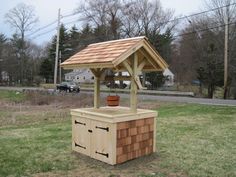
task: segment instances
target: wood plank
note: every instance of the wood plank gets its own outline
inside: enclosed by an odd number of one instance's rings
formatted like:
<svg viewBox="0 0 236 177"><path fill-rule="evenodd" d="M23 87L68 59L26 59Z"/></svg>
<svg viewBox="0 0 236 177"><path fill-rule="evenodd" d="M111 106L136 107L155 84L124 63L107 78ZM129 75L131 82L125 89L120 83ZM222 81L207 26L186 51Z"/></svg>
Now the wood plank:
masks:
<svg viewBox="0 0 236 177"><path fill-rule="evenodd" d="M95 77L99 77L99 74L98 69L94 69L90 68L90 70L93 74Z"/></svg>
<svg viewBox="0 0 236 177"><path fill-rule="evenodd" d="M72 69L87 68L114 68L114 66L111 62L107 62L105 63L96 63L80 64L73 64L67 65L63 64L65 65L61 64L60 66L64 69Z"/></svg>
<svg viewBox="0 0 236 177"><path fill-rule="evenodd" d="M115 61L111 62L115 65L113 66L116 66L123 62L124 61L130 56L143 46L144 43L142 42L145 40L141 40L130 49L123 53L122 55L115 59Z"/></svg>
<svg viewBox="0 0 236 177"><path fill-rule="evenodd" d="M78 116L72 116L72 148L74 151L82 153L87 155L90 156L90 136L87 130L90 126L90 120L86 118L76 117Z"/></svg>
<svg viewBox="0 0 236 177"><path fill-rule="evenodd" d="M97 108L97 110L100 106L100 77L95 77L94 90L94 108Z"/></svg>
<svg viewBox="0 0 236 177"><path fill-rule="evenodd" d="M157 64L153 61L151 56L142 48L142 49L139 50L139 51L146 59L153 67L154 69L158 69L158 68Z"/></svg>
<svg viewBox="0 0 236 177"><path fill-rule="evenodd" d="M133 75L133 71L127 60L123 61L122 63L127 70L131 77Z"/></svg>
<svg viewBox="0 0 236 177"><path fill-rule="evenodd" d="M144 41L144 43L143 47L147 52L153 59L155 62L156 63L158 64L161 69L166 70L164 69L168 68L168 65L164 60L159 54L156 50L153 49L147 41Z"/></svg>
<svg viewBox="0 0 236 177"><path fill-rule="evenodd" d="M115 123L113 124L111 124L111 134L112 140L111 138L110 142L112 145L112 149L111 153L112 151L111 157L112 155L111 159L111 163L112 165L116 164L117 159L116 161L117 147L116 149L117 145L117 124Z"/></svg>
<svg viewBox="0 0 236 177"><path fill-rule="evenodd" d="M97 110L100 106L100 82L102 73L106 70L103 68L95 68L97 69L90 68L91 71L95 77L94 88L94 108L97 108Z"/></svg>
<svg viewBox="0 0 236 177"><path fill-rule="evenodd" d="M154 123L153 127L154 125L153 136L153 152L154 152L158 151L156 149L156 137L157 129L156 131L157 123L156 125L157 121L157 116L154 116ZM157 113L157 115L158 115L158 114Z"/></svg>
<svg viewBox="0 0 236 177"><path fill-rule="evenodd" d="M91 152L91 157L102 161L107 163L112 164L114 160L111 158L114 158L112 154L113 154L114 145L112 140L117 138L112 136L114 136L113 130L114 131L116 131L112 125L112 124L109 123L92 120L90 129L92 130L91 137L91 148L90 146Z"/></svg>
<svg viewBox="0 0 236 177"><path fill-rule="evenodd" d="M130 76L132 76L131 81L130 99L130 103L131 111L133 112L137 112L137 85L135 80L136 80L137 75L138 59L137 53L134 53L132 57L133 57L131 61L132 63L132 73L134 73Z"/></svg>
<svg viewBox="0 0 236 177"><path fill-rule="evenodd" d="M139 76L136 76L135 78L135 82L137 85L139 90L140 89L144 89L146 88L142 86Z"/></svg>
<svg viewBox="0 0 236 177"><path fill-rule="evenodd" d="M138 70L137 68L139 74L139 71L141 73L143 68L146 64L146 62L145 57L139 65L138 66Z"/></svg>

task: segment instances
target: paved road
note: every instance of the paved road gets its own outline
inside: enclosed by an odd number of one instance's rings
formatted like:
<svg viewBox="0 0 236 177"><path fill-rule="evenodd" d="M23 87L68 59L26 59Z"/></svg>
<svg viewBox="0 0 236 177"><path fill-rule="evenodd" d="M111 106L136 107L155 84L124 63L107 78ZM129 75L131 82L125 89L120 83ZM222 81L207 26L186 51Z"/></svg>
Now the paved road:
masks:
<svg viewBox="0 0 236 177"><path fill-rule="evenodd" d="M189 103L205 104L214 105L221 105L232 106L236 106L236 100L229 100L215 99L199 98L189 97L171 96L165 96L149 95L145 94L145 95L140 94L139 93L138 98L140 101L145 100L153 100L169 102ZM19 87L0 87L0 89L9 90L15 90L22 91L22 89L30 89L28 88L30 87L25 88ZM119 96L121 96L121 98L129 98L130 95L129 94L119 93ZM93 95L93 93L88 91L81 91L81 93L85 93ZM103 97L105 97L109 94L107 93L101 93L102 98ZM38 88L29 88L31 89L36 89Z"/></svg>
<svg viewBox="0 0 236 177"><path fill-rule="evenodd" d="M138 98L140 101L145 100L153 100L169 102L189 103L205 104L210 105L219 105L232 106L236 106L236 100L230 100L214 99L200 98L188 97L170 96L163 96L145 95L138 95ZM121 98L129 98L129 94L120 94L119 92L119 96L121 96ZM107 93L103 93L101 94L103 97L107 96ZM91 91L90 93L92 94ZM88 93L87 91L86 93Z"/></svg>

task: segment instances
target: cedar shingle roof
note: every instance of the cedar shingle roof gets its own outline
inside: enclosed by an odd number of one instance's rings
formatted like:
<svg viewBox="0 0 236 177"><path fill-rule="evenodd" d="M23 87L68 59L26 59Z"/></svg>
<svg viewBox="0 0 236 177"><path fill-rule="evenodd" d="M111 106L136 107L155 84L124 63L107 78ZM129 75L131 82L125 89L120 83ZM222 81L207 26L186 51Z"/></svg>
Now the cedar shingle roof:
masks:
<svg viewBox="0 0 236 177"><path fill-rule="evenodd" d="M144 55L154 62L160 70L164 70L168 66L165 62L157 52L151 45L148 41L146 37L137 37L133 38L130 38L118 40L109 41L105 42L90 44L84 49L72 56L61 64L62 67L66 69L83 68L117 68L120 63L125 60L132 55L136 51L140 50L140 56L144 57ZM149 65L151 65L151 60Z"/></svg>

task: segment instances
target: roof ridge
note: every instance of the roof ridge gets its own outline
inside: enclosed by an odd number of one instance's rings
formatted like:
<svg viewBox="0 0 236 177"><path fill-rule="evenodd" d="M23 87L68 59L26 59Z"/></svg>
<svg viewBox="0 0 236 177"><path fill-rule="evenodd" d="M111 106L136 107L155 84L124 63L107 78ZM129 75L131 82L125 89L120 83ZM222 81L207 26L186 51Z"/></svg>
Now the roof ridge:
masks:
<svg viewBox="0 0 236 177"><path fill-rule="evenodd" d="M112 43L112 42L123 41L135 39L146 39L144 38L148 39L144 36L139 36L137 37L127 38L115 40L101 42L95 43L89 45L87 46L91 46L99 44Z"/></svg>

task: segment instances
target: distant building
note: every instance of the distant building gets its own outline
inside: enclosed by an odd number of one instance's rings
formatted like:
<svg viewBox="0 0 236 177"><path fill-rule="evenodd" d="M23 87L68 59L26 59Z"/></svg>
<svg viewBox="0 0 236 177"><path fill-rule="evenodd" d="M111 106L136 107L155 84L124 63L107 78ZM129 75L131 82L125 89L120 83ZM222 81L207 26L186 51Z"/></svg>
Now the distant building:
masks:
<svg viewBox="0 0 236 177"><path fill-rule="evenodd" d="M90 70L88 69L77 69L75 70L71 71L73 72L67 73L65 75L65 81L72 81L76 83L93 83L94 81L94 77Z"/></svg>
<svg viewBox="0 0 236 177"><path fill-rule="evenodd" d="M1 73L1 77L0 75L2 81L7 82L5 81L9 81L9 76L7 72L6 71L2 71Z"/></svg>
<svg viewBox="0 0 236 177"><path fill-rule="evenodd" d="M168 68L164 70L163 75L167 78L164 84L164 86L173 86L174 84L174 75Z"/></svg>
<svg viewBox="0 0 236 177"><path fill-rule="evenodd" d="M94 76L90 70L88 69L76 69L71 72L65 74L65 81L72 81L76 83L93 83L94 81ZM166 69L163 73L163 75L168 79L165 82L164 86L173 86L174 84L174 74L168 69ZM122 75L125 76L129 76L129 73L127 72L122 72ZM130 81L123 81L124 84L129 85L130 85ZM119 81L115 81L116 84L119 84ZM150 84L150 82L146 81L147 83L145 84ZM118 76L118 73L117 73L114 75Z"/></svg>

